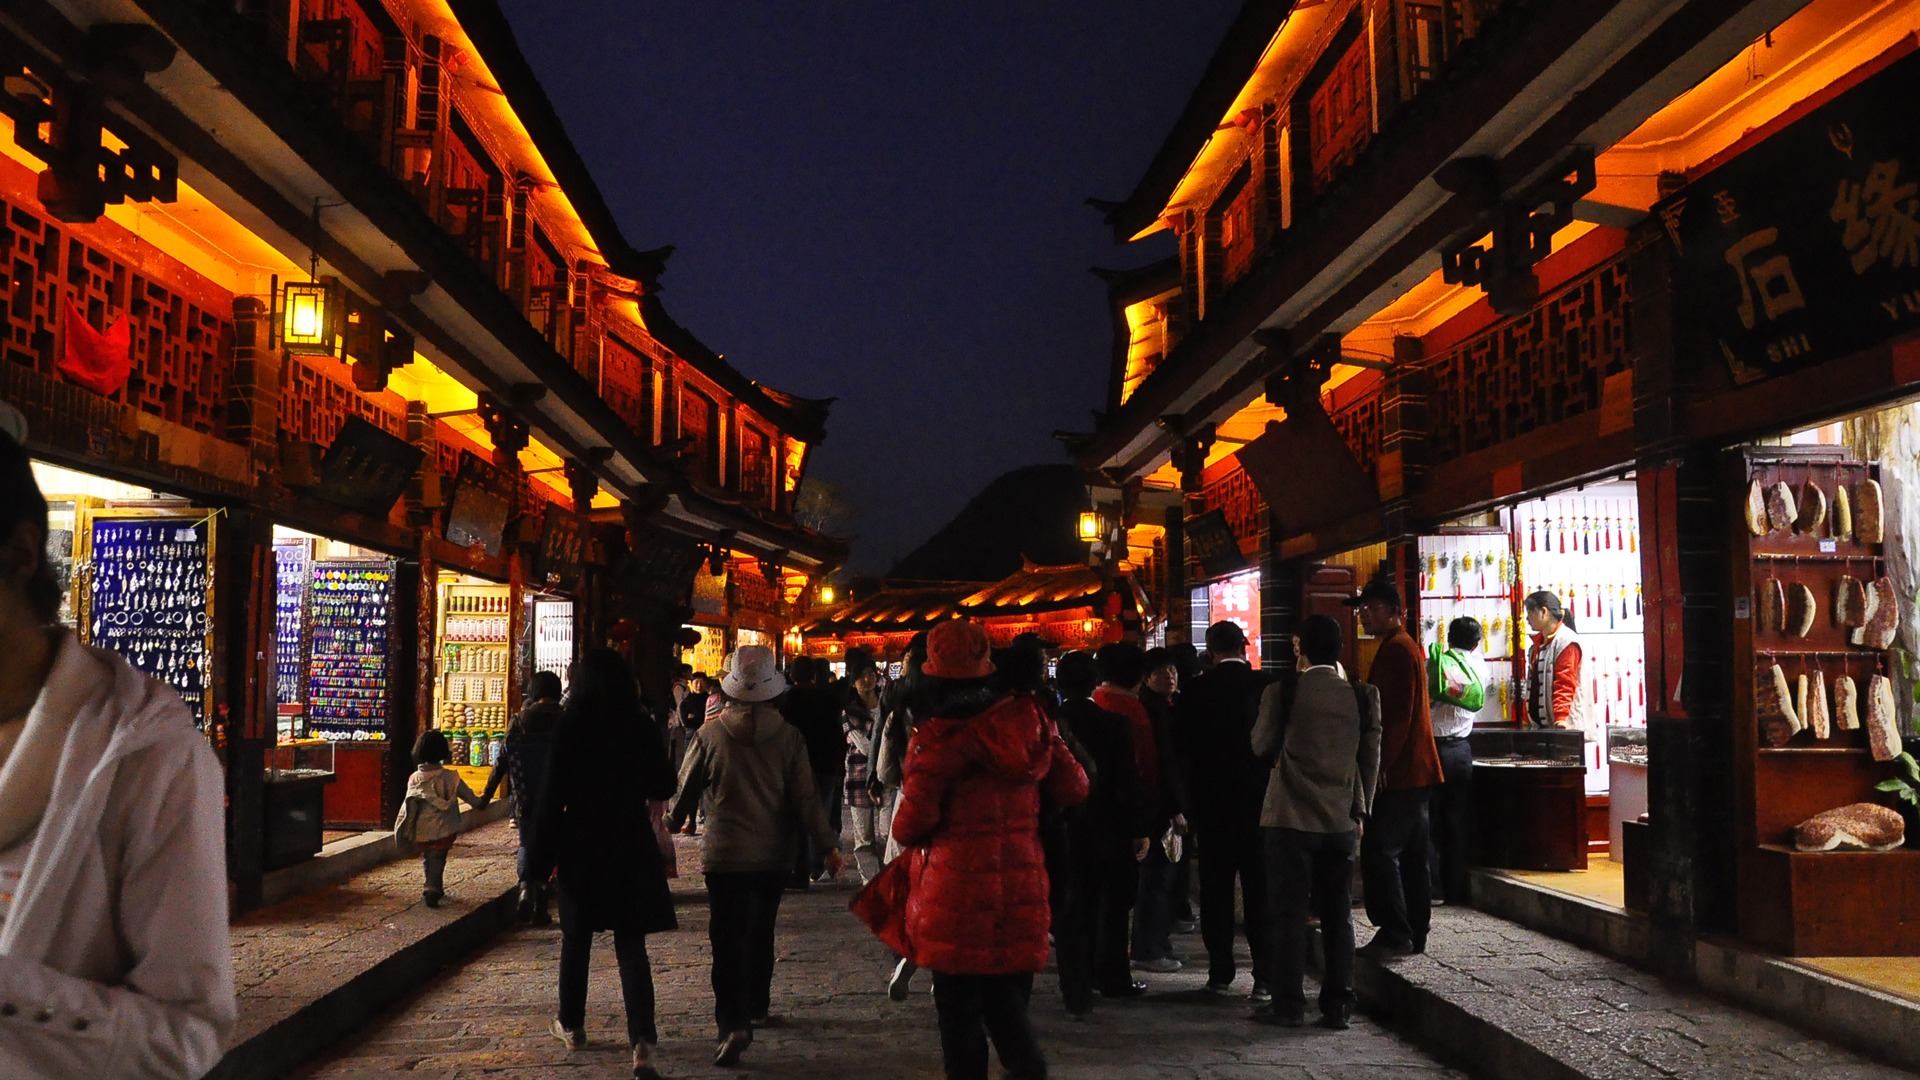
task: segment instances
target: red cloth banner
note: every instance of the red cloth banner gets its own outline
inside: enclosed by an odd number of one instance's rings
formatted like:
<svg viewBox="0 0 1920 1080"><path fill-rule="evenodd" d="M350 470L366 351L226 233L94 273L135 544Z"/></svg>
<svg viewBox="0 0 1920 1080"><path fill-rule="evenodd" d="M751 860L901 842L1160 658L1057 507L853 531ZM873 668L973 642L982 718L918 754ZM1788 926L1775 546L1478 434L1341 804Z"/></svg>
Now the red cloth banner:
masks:
<svg viewBox="0 0 1920 1080"><path fill-rule="evenodd" d="M126 385L131 373L131 348L130 321L123 315L103 332L95 330L71 300L63 300L65 326L62 354L56 366L58 371L76 384L105 396L116 394Z"/></svg>

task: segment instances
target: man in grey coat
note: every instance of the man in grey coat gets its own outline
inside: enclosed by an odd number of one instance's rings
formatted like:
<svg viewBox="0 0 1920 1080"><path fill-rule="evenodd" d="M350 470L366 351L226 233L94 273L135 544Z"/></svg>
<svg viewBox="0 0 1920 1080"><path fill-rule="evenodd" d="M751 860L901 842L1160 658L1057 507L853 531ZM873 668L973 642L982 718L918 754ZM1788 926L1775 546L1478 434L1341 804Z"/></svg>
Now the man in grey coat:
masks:
<svg viewBox="0 0 1920 1080"><path fill-rule="evenodd" d="M1336 666L1343 642L1340 627L1333 619L1318 614L1303 621L1296 644L1301 669L1289 699L1278 684L1265 691L1252 738L1254 754L1274 761L1260 814L1272 907L1275 914L1273 1003L1255 1012L1255 1020L1296 1028L1304 1022L1303 978L1309 898L1320 919L1326 960L1320 999L1321 1025L1336 1030L1347 1029L1353 1005L1354 933L1351 914L1351 883L1361 827L1370 810L1379 770L1381 735L1379 696L1373 687L1341 678Z"/></svg>

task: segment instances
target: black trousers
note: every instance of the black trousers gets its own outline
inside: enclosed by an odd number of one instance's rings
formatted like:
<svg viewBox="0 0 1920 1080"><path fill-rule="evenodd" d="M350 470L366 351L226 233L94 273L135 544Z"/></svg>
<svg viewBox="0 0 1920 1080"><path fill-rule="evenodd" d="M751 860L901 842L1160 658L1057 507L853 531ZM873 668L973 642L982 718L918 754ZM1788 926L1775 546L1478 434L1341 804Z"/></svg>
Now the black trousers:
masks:
<svg viewBox="0 0 1920 1080"><path fill-rule="evenodd" d="M819 773L814 774L817 795L826 813L831 829L836 837L840 836L843 824L845 774ZM801 828L791 883L797 886L804 885L824 872L826 851L817 848L808 832Z"/></svg>
<svg viewBox="0 0 1920 1080"><path fill-rule="evenodd" d="M972 975L933 973L933 989L947 1080L988 1080L987 1044L989 1035L1010 1080L1043 1080L1048 1069L1027 1017L1033 978L1032 974Z"/></svg>
<svg viewBox="0 0 1920 1080"><path fill-rule="evenodd" d="M780 872L714 873L705 873L710 905L709 935L716 1023L721 1038L734 1031L750 1031L754 1020L768 1015L774 959L775 928L785 877Z"/></svg>
<svg viewBox="0 0 1920 1080"><path fill-rule="evenodd" d="M1307 917L1310 909L1320 917L1325 956L1325 970L1318 1007L1328 1013L1336 1005L1354 1003L1353 976L1355 940L1351 909L1352 875L1358 841L1355 833L1323 834L1276 828L1263 830L1275 915L1274 948L1277 981L1271 985L1276 1005L1304 1010L1304 973L1307 955Z"/></svg>
<svg viewBox="0 0 1920 1080"><path fill-rule="evenodd" d="M1368 918L1391 943L1424 949L1430 921L1429 788L1378 791L1361 840L1360 853L1365 908Z"/></svg>
<svg viewBox="0 0 1920 1080"><path fill-rule="evenodd" d="M1156 960L1172 958L1171 930L1175 915L1176 891L1184 882L1185 852L1180 863L1167 862L1164 848L1156 838L1146 859L1138 865L1138 890L1134 913L1131 955L1135 960Z"/></svg>
<svg viewBox="0 0 1920 1080"><path fill-rule="evenodd" d="M1430 816L1432 839L1432 884L1434 891L1450 905L1470 904L1470 870L1473 863L1473 806L1472 802L1473 754L1470 744L1463 740L1436 740L1445 783L1433 789Z"/></svg>
<svg viewBox="0 0 1920 1080"><path fill-rule="evenodd" d="M1070 866L1058 906L1054 932L1060 985L1064 1004L1070 1012L1086 1012L1092 1007L1092 990L1120 987L1132 982L1128 951L1129 920L1137 882L1136 864L1128 857L1112 857L1102 860L1090 860Z"/></svg>
<svg viewBox="0 0 1920 1080"><path fill-rule="evenodd" d="M576 903L566 889L559 890L559 910L562 935L558 989L559 1001L558 1020L569 1030L580 1031L584 1025L593 931L586 926ZM627 1021L628 1040L632 1044L652 1044L658 1041L655 1012L655 995L644 933L630 930L614 930L613 938Z"/></svg>
<svg viewBox="0 0 1920 1080"><path fill-rule="evenodd" d="M1255 984L1270 986L1271 969L1270 914L1267 877L1258 826L1213 827L1199 833L1198 874L1201 893L1201 932L1209 957L1209 982L1220 986L1233 982L1237 970L1233 950L1235 934L1235 881L1239 883Z"/></svg>

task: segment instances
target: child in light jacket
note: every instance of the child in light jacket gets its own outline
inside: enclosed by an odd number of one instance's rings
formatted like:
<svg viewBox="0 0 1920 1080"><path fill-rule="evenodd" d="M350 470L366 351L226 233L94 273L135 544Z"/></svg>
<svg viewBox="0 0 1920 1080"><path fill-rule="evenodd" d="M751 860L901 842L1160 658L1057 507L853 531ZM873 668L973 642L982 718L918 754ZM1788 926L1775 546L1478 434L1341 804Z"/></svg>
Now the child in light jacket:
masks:
<svg viewBox="0 0 1920 1080"><path fill-rule="evenodd" d="M396 825L396 834L405 832L403 823L410 824L413 840L421 851L425 882L422 895L427 907L437 907L444 894L443 875L448 856L458 830L459 802L463 800L476 809L485 807L489 800L474 793L455 771L445 767L451 757L451 748L445 735L436 729L420 734L413 751L417 769L409 778L403 807Z"/></svg>

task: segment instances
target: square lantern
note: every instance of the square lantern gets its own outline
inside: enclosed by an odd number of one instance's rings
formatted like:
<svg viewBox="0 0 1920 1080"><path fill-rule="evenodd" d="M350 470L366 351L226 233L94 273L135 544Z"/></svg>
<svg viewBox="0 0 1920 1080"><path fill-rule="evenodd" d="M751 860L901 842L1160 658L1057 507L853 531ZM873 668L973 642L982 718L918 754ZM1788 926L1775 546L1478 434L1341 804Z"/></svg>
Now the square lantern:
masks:
<svg viewBox="0 0 1920 1080"><path fill-rule="evenodd" d="M281 289L281 343L291 353L306 355L330 355L335 352L342 305L340 296L332 279L322 279L317 281L285 283Z"/></svg>
<svg viewBox="0 0 1920 1080"><path fill-rule="evenodd" d="M1092 543L1102 540L1104 532L1104 525L1100 515L1097 511L1090 510L1080 512L1078 516L1078 536L1083 542Z"/></svg>

